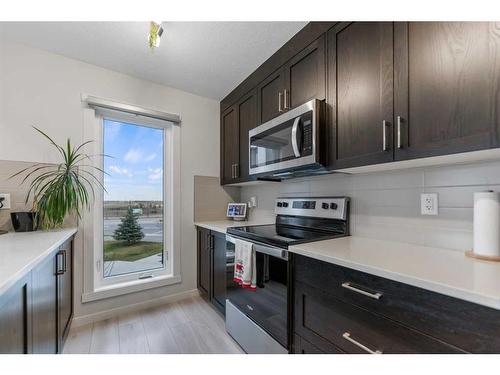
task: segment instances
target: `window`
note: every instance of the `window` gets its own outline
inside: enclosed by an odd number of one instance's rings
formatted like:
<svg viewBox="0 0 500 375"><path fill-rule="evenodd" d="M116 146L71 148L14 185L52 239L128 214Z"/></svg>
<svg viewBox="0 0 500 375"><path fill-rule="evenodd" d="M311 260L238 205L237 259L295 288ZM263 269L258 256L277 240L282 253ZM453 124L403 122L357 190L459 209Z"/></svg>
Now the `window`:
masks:
<svg viewBox="0 0 500 375"><path fill-rule="evenodd" d="M101 182L106 190L99 189L91 211L84 218L84 293L82 298L84 302L180 282L180 203L180 128L169 121L103 108L93 108L84 115L85 128L84 137L95 141L89 154L106 155L95 160L96 165L103 169Z"/></svg>
<svg viewBox="0 0 500 375"><path fill-rule="evenodd" d="M107 278L134 273L142 273L157 269L168 268L168 249L165 248L163 179L164 161L164 129L122 122L104 118L103 123L103 142L104 162L104 175L103 224L103 277Z"/></svg>

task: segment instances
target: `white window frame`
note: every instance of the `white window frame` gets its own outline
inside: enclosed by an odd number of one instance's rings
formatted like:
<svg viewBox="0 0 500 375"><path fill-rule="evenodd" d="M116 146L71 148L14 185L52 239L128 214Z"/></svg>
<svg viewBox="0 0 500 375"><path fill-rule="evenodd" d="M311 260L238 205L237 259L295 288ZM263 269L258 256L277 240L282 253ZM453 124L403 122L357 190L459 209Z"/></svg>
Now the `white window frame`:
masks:
<svg viewBox="0 0 500 375"><path fill-rule="evenodd" d="M94 115L84 116L84 132L85 138L94 140L89 154L99 155L103 154L104 138L104 119L157 128L164 129L163 194L163 227L164 268L115 276L104 278L103 243L103 209L104 193L101 188L96 188L96 197L90 212L85 213L83 218L84 226L84 253L90 255L90 259L84 260L84 292L82 296L82 302L87 302L181 282L180 267L180 132L179 126L171 122L119 111L104 109L98 111L90 110ZM102 169L104 161L103 157L97 156L92 159L94 164ZM100 174L100 182L104 182L104 175ZM85 121L85 117L93 119Z"/></svg>

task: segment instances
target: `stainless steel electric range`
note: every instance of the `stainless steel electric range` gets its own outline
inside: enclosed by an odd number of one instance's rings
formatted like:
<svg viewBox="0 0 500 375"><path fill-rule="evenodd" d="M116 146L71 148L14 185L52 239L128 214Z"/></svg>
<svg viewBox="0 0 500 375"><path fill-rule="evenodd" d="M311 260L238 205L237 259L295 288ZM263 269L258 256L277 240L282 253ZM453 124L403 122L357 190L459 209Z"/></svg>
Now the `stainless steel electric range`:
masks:
<svg viewBox="0 0 500 375"><path fill-rule="evenodd" d="M255 292L244 289L234 282L230 281L227 287L226 314L226 329L247 353L287 353L289 348L289 309L288 298L290 274L288 247L293 245L345 236L349 235L349 197L322 197L292 198L277 198L275 206L276 220L275 224L231 228L227 230L226 241L228 254L234 251L235 238L252 242L256 253L257 288Z"/></svg>

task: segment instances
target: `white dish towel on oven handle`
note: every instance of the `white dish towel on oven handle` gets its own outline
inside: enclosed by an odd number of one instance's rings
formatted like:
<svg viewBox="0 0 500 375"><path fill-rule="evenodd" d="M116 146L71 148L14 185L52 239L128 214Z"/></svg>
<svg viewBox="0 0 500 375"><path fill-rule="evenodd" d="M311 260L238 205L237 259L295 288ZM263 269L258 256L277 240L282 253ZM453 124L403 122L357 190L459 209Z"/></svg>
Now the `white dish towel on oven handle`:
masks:
<svg viewBox="0 0 500 375"><path fill-rule="evenodd" d="M254 247L252 243L238 239L235 239L235 254L234 277L234 281L243 287L255 291L256 289L256 256Z"/></svg>

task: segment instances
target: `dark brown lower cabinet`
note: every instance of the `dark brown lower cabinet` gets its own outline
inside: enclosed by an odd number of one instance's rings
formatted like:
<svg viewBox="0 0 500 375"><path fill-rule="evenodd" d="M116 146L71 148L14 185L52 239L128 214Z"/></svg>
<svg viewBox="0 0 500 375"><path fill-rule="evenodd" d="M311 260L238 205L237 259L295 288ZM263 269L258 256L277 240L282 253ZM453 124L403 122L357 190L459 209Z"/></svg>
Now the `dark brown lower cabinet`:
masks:
<svg viewBox="0 0 500 375"><path fill-rule="evenodd" d="M53 354L62 352L65 339L68 334L73 314L73 243L71 238L58 248L22 279L0 297L0 353L20 353Z"/></svg>
<svg viewBox="0 0 500 375"><path fill-rule="evenodd" d="M58 345L57 308L58 306L57 301L58 297L56 267L57 258L61 256L56 254L49 257L32 272L32 285L33 321L32 331L33 343L33 353L38 354L53 354L57 353Z"/></svg>
<svg viewBox="0 0 500 375"><path fill-rule="evenodd" d="M459 353L463 351L443 343L419 332L408 328L365 310L343 302L332 297L325 292L298 282L295 286L296 325L295 330L302 336L307 338L312 344L316 344L319 349L323 348L335 353L340 350L346 353L361 354L383 354L442 353Z"/></svg>
<svg viewBox="0 0 500 375"><path fill-rule="evenodd" d="M198 227L197 230L198 242L197 240L198 247L197 251L198 255L198 263L197 282L199 293L214 305L222 314L225 314L225 308L226 290L228 274L226 260L226 246L225 235L221 233Z"/></svg>
<svg viewBox="0 0 500 375"><path fill-rule="evenodd" d="M73 314L73 242L67 242L60 247L60 257L63 263L61 268L58 273L57 278L58 304L58 317L57 321L58 331L58 347L60 352L68 335Z"/></svg>
<svg viewBox="0 0 500 375"><path fill-rule="evenodd" d="M197 285L198 289L201 293L201 295L208 299L210 298L210 261L211 257L210 230L198 227L197 230Z"/></svg>
<svg viewBox="0 0 500 375"><path fill-rule="evenodd" d="M213 305L225 315L226 285L227 274L226 253L226 244L225 235L217 232L211 232L212 238L212 262L211 277L212 281L211 300Z"/></svg>
<svg viewBox="0 0 500 375"><path fill-rule="evenodd" d="M344 267L302 256L294 255L291 260L293 265L293 333L299 336L326 353L334 353L341 350L347 353L366 353L370 352L397 353L500 353L500 311L427 290ZM300 344L294 343L294 352L299 353Z"/></svg>
<svg viewBox="0 0 500 375"><path fill-rule="evenodd" d="M31 283L31 274L29 274L0 296L0 353L5 354L26 354L32 352L31 337L31 295L30 291Z"/></svg>

